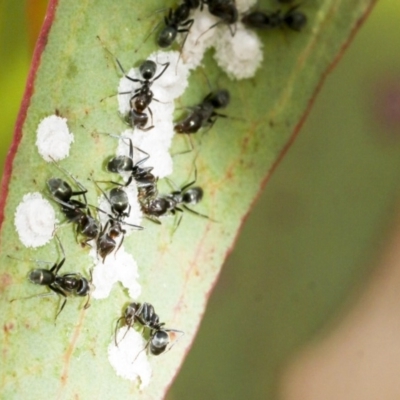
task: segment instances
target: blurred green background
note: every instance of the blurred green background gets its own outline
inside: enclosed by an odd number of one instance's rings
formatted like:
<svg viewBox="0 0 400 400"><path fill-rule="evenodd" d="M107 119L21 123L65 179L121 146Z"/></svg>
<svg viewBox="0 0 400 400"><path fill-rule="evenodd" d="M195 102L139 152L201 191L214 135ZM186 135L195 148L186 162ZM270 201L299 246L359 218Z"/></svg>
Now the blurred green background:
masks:
<svg viewBox="0 0 400 400"><path fill-rule="evenodd" d="M380 0L337 67L328 78L301 133L272 177L246 223L234 251L227 261L213 294L194 346L168 396L168 400L199 399L274 399L280 371L302 345L308 342L334 318L346 311L352 294L362 286L375 266L384 244L390 233L391 223L399 209L400 175L400 38L398 27L400 9L395 1ZM0 0L0 136L0 165L4 163L24 88L34 43L46 4L44 0L17 1Z"/></svg>

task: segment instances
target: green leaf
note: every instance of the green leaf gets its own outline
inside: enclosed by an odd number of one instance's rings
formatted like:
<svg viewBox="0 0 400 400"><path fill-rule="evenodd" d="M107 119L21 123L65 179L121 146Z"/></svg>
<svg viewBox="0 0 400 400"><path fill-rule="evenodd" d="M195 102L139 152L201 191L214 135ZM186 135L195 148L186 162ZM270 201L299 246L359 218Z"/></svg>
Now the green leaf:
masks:
<svg viewBox="0 0 400 400"><path fill-rule="evenodd" d="M122 398L139 393L137 385L117 377L107 359L107 347L111 340L115 323L129 300L121 287L115 287L109 299L94 301L88 310L82 310L83 301L71 299L54 325L57 303L54 298L34 299L9 303L10 300L39 293L41 289L27 282L26 275L35 265L8 259L6 255L55 261L59 258L54 242L38 250L24 249L14 229L13 218L16 207L25 193L37 191L46 193L45 183L54 173L54 167L44 162L35 149L35 133L39 120L58 109L67 120L75 138L71 156L60 164L84 182L92 171L98 179L110 179L104 168L104 159L115 152L115 139L93 135L95 131L118 133L127 128L116 111L116 100L100 102L105 96L115 93L120 74L95 38L98 34L125 66L136 65L156 48L150 40L141 47L140 53L134 52L159 16L136 21L137 16L147 16L164 5L157 1L140 2L133 7L131 2L61 0L50 2L48 17L34 59L39 68L33 67L13 142L17 153L9 156L6 173L1 202L5 206L1 235L0 275L4 328L1 334L3 352L1 393L4 399L81 398ZM263 66L252 80L233 82L219 71L209 53L204 64L207 75L211 82L230 89L232 101L226 113L241 119L222 119L204 136L196 163L199 176L198 183L205 189L205 199L196 209L218 221L217 223L186 214L176 233L172 236L173 221L166 221L161 227L145 221L145 230L126 239L125 245L138 262L142 287L141 301L151 302L167 327L183 330L185 337L167 354L151 358L154 378L139 398L158 399L165 393L193 339L212 287L244 219L260 189L297 132L323 79L369 10L373 1L338 2L325 0L315 4L303 5L310 22L302 33L277 31L263 33L265 57ZM66 265L85 274L92 263L87 250L76 245L72 227L65 227L59 232L67 254ZM203 73L197 71L191 75L190 86L180 102L181 106L195 104L207 94ZM192 168L192 155L175 157L173 180L177 182L185 182ZM174 151L181 149L186 143L178 136L174 141ZM88 201L95 203L94 189ZM243 265L243 276L250 266Z"/></svg>

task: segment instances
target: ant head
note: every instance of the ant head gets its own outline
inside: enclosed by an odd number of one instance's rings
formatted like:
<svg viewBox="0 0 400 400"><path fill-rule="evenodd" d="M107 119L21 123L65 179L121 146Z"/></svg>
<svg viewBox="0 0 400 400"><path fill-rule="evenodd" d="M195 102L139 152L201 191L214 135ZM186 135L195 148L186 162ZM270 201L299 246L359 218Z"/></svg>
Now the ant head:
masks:
<svg viewBox="0 0 400 400"><path fill-rule="evenodd" d="M154 333L154 334L150 339L150 350L151 354L156 355L158 355L164 352L170 341L169 336L167 332L163 330L159 330Z"/></svg>
<svg viewBox="0 0 400 400"><path fill-rule="evenodd" d="M285 15L284 20L287 26L291 29L295 31L299 31L305 26L307 22L307 18L305 14L300 11L294 10L289 10L287 14Z"/></svg>
<svg viewBox="0 0 400 400"><path fill-rule="evenodd" d="M140 307L140 303L131 303L126 307L124 315L126 324L129 326L131 326L132 325L134 321L135 315L137 311Z"/></svg>
<svg viewBox="0 0 400 400"><path fill-rule="evenodd" d="M130 157L124 156L118 156L110 159L107 165L107 170L110 172L118 173L123 172L128 172L132 170L133 166L133 161Z"/></svg>
<svg viewBox="0 0 400 400"><path fill-rule="evenodd" d="M189 189L184 193L182 197L182 201L186 204L196 204L202 200L203 196L204 193L202 188L198 187L194 187Z"/></svg>
<svg viewBox="0 0 400 400"><path fill-rule="evenodd" d="M58 199L64 201L68 201L70 198L72 193L72 189L70 185L66 182L58 178L52 178L47 181L47 185L52 195Z"/></svg>
<svg viewBox="0 0 400 400"><path fill-rule="evenodd" d="M213 106L217 109L220 108L224 108L229 104L230 100L230 96L229 92L225 89L220 89L222 90L218 90L211 98L210 101Z"/></svg>
<svg viewBox="0 0 400 400"><path fill-rule="evenodd" d="M156 63L154 61L150 60L147 60L141 64L139 68L140 73L144 80L150 80L155 74L157 67Z"/></svg>

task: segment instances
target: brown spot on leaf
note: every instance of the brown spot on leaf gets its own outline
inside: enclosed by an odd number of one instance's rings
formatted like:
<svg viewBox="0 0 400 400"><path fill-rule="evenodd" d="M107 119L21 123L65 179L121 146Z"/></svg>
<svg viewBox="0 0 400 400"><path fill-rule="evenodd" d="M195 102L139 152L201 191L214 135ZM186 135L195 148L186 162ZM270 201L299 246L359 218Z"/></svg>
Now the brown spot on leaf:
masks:
<svg viewBox="0 0 400 400"><path fill-rule="evenodd" d="M3 292L7 287L8 286L12 284L12 277L11 275L7 273L4 273L0 275L0 292Z"/></svg>
<svg viewBox="0 0 400 400"><path fill-rule="evenodd" d="M376 84L373 93L373 105L372 105L375 117L379 124L384 128L383 133L387 134L385 138L396 139L400 138L398 134L400 126L400 84L398 84L399 76L389 76L391 75L382 77Z"/></svg>
<svg viewBox="0 0 400 400"><path fill-rule="evenodd" d="M15 327L14 323L10 322L9 323L5 323L3 327L3 329L5 333L5 334L9 334L14 328Z"/></svg>

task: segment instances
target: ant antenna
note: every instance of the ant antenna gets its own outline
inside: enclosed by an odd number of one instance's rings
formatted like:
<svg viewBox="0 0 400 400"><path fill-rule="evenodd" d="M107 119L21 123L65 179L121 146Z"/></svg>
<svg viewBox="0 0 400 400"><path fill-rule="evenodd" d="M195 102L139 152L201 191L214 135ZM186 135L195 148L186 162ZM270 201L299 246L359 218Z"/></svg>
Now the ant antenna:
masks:
<svg viewBox="0 0 400 400"><path fill-rule="evenodd" d="M182 26L185 26L187 25L187 29L186 27L184 28L188 30L187 31L187 32L180 47L180 49L178 59L176 64L175 73L177 76L177 70L179 62L181 59L182 54L184 46L189 34L190 34L190 30L194 22L194 20L193 19L185 22ZM197 42L196 43L197 45Z"/></svg>
<svg viewBox="0 0 400 400"><path fill-rule="evenodd" d="M56 294L53 292L46 292L44 293L38 294L25 297L12 299L9 302L11 303L17 300L25 300L40 297L44 297L53 296Z"/></svg>
<svg viewBox="0 0 400 400"><path fill-rule="evenodd" d="M143 45L148 39L156 30L160 25L163 21L164 20L161 20L154 26L145 38L138 48L134 50L134 53L137 53ZM143 18L137 18L138 21L149 18L155 14L157 14L165 11L169 9L166 7L165 7L155 11L147 16Z"/></svg>
<svg viewBox="0 0 400 400"><path fill-rule="evenodd" d="M149 38L156 30L160 25L162 21L159 21L154 27L148 34L143 41L139 46L138 48L134 50L134 53L137 53ZM147 18L151 16L150 14L149 16L145 18ZM161 10L165 10L165 7L164 9ZM158 12L160 12L159 10Z"/></svg>
<svg viewBox="0 0 400 400"><path fill-rule="evenodd" d="M87 295L88 297L88 299L85 304L84 307L85 310L89 308L90 307L90 303L91 295L92 291L96 288L95 287L92 282L93 282L93 268L90 268L89 271L90 276L90 280L88 281L90 289Z"/></svg>

